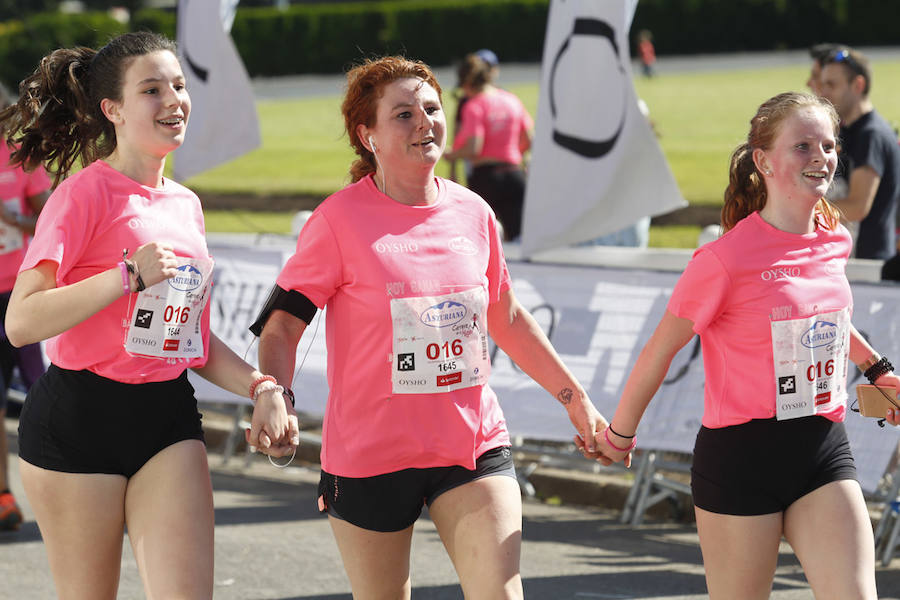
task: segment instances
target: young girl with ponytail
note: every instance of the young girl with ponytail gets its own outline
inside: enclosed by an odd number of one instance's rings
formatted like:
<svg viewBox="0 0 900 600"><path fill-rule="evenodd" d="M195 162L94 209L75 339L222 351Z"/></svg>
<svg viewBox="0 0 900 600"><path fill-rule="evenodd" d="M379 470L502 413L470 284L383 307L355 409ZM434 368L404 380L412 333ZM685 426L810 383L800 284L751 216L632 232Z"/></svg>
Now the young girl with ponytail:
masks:
<svg viewBox="0 0 900 600"><path fill-rule="evenodd" d="M61 181L79 160L86 167L57 186L41 214L13 289L6 318L7 336L15 346L46 340L51 367L31 388L19 418L20 477L42 534L59 597L109 600L116 597L125 525L148 598L211 598L213 586L213 505L201 420L186 371L189 367L216 384L268 406L285 402L276 380L250 367L210 333L208 304L212 263L206 244L202 211L196 194L162 175L166 156L183 142L191 105L173 42L153 33L130 33L115 38L97 52L89 48L59 49L44 57L35 73L21 83L19 103L0 113L0 126L17 147L11 160L30 169L46 163ZM267 447L266 435L287 445L296 443L296 418L290 405L285 412L269 411L281 420L255 426L264 432L250 443Z"/></svg>
<svg viewBox="0 0 900 600"><path fill-rule="evenodd" d="M664 377L673 357L695 334L700 334L706 379L704 412L693 455L692 490L709 594L712 599L768 599L783 535L792 546L817 598L876 599L872 530L845 431L848 358L880 386L900 388L889 362L877 355L850 323L853 304L845 269L852 242L835 209L824 198L835 170L838 117L830 103L810 94L785 92L763 103L753 117L747 141L734 150L722 214L723 236L697 250L673 291L666 313L637 360L611 424L599 438L603 454L621 461L633 446L640 418ZM885 417L895 425L899 419L893 411Z"/></svg>

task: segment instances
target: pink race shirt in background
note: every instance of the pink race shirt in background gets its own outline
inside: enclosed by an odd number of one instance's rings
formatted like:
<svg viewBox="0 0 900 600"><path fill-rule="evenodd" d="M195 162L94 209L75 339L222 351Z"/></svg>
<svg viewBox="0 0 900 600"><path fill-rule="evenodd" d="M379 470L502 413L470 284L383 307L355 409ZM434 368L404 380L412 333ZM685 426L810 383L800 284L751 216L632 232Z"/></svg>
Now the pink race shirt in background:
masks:
<svg viewBox="0 0 900 600"><path fill-rule="evenodd" d="M58 287L72 284L115 267L122 260L122 251L127 248L130 256L140 245L153 241L171 244L177 256L208 259L203 216L199 200L193 192L168 178L160 189L141 185L99 160L59 184L40 214L35 236L20 270L32 269L44 260L57 263L56 283ZM131 355L124 350L124 339L135 299L133 294L122 297L76 326L48 340L45 350L52 363L62 368L73 370L87 369L102 376L124 383L140 383L175 379L187 368L204 366L209 348L209 311L205 309L201 322L205 355L190 360L156 359Z"/></svg>
<svg viewBox="0 0 900 600"><path fill-rule="evenodd" d="M27 198L49 190L51 184L48 176L42 167L38 167L30 173L25 172L21 166L13 167L9 165L11 152L9 147L5 142L0 144L0 199L8 208L26 216L32 216L34 212L28 203ZM25 250L27 246L28 237L24 232L21 234L23 246L7 252L0 248L0 293L12 291L19 268L25 255ZM13 227L1 222L0 226ZM8 206L15 203L15 207Z"/></svg>
<svg viewBox="0 0 900 600"><path fill-rule="evenodd" d="M511 286L494 215L482 199L462 186L438 178L438 202L428 206L405 206L378 192L371 175L329 197L316 209L299 236L296 253L287 262L276 283L285 290L297 290L321 308L327 305L326 324L329 393L323 430L322 468L331 474L348 477L367 477L404 469L459 465L473 470L476 458L489 449L509 444L509 437L495 393L485 384L442 393L392 394L393 346L391 299L440 295L481 287L492 304Z"/></svg>
<svg viewBox="0 0 900 600"><path fill-rule="evenodd" d="M453 150L457 150L473 137L483 138L483 146L478 158L482 159L489 158L499 162L518 165L522 162L522 154L520 150L520 141L523 133L533 128L533 121L522 103L514 94L499 88L495 88L488 92L483 92L467 100L462 109L460 128L454 139Z"/></svg>
<svg viewBox="0 0 900 600"><path fill-rule="evenodd" d="M833 231L820 227L812 234L793 234L779 230L768 224L756 212L742 220L722 237L699 248L676 285L667 307L674 315L691 320L701 339L705 378L705 403L703 426L718 428L776 416L776 389L771 322L808 317L846 308L852 313L852 295L844 272L852 243L848 232L842 225ZM834 421L843 421L846 410L846 394L832 411L819 414Z"/></svg>

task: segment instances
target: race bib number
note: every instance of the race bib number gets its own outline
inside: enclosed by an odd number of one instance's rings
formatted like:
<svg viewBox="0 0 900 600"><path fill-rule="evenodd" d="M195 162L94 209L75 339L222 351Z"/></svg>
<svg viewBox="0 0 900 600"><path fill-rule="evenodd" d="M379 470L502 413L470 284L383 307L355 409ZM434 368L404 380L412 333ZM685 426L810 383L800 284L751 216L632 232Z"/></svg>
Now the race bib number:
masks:
<svg viewBox="0 0 900 600"><path fill-rule="evenodd" d="M845 402L848 364L850 322L849 309L840 310L806 318L771 322L776 385L776 413L778 421L829 412Z"/></svg>
<svg viewBox="0 0 900 600"><path fill-rule="evenodd" d="M23 232L15 226L2 221L0 221L0 254L5 254L20 249L24 246L24 239ZM3 199L3 204L7 211L17 215L21 214L19 198Z"/></svg>
<svg viewBox="0 0 900 600"><path fill-rule="evenodd" d="M407 298L395 298L391 300L391 313L393 329L392 388L394 394L444 393L459 389L486 384L490 374L486 319L487 301L485 290L480 287L461 292L438 296Z"/></svg>
<svg viewBox="0 0 900 600"><path fill-rule="evenodd" d="M143 356L172 359L189 359L203 356L204 351L201 318L210 291L213 263L212 259L178 258L178 274L174 277L160 282L139 293L129 314L124 348L130 353Z"/></svg>

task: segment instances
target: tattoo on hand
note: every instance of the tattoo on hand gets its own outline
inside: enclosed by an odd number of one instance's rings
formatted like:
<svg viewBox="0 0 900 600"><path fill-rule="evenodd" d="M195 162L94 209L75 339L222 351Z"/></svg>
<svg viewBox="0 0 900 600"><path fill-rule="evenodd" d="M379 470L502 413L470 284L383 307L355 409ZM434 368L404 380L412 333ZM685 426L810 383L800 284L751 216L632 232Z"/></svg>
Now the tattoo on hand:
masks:
<svg viewBox="0 0 900 600"><path fill-rule="evenodd" d="M558 400L564 405L568 405L571 403L574 393L572 389L568 388L565 388L559 392L557 396Z"/></svg>

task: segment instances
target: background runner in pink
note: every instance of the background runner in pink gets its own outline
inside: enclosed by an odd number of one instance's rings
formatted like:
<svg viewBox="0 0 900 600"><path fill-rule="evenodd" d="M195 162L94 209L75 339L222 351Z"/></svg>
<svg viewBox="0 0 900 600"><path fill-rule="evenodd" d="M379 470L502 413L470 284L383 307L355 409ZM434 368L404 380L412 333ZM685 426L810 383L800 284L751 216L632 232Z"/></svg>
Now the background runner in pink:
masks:
<svg viewBox="0 0 900 600"><path fill-rule="evenodd" d="M513 240L520 236L525 188L525 177L523 155L531 146L533 122L520 100L511 93L495 86L493 82L499 70L493 52L483 50L466 56L458 69L458 85L463 94L460 100L459 128L454 139L453 150L444 154L444 158L454 164L460 159L472 166L467 172L467 186L483 198L494 211L503 228L504 239Z"/></svg>
<svg viewBox="0 0 900 600"><path fill-rule="evenodd" d="M27 241L29 237L29 228L32 232L37 213L33 205L34 201L41 207L49 194L50 181L43 167L38 167L29 173L21 168L9 166L10 150L7 144L3 143L0 147L0 202L6 202L12 199L18 199L18 211L14 214L9 212L9 207L3 212L12 222L5 225L22 229L23 247L5 253L0 248L0 291L8 291L12 289L20 265L24 257Z"/></svg>
<svg viewBox="0 0 900 600"><path fill-rule="evenodd" d="M501 88L492 86L488 89L469 97L462 109L461 126L454 139L453 150L457 151L472 138L480 138L482 147L474 162L476 166L481 163L491 161L518 165L522 163L523 155L523 139L527 140L534 125L531 117L520 100L513 94Z"/></svg>

